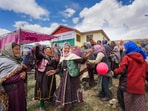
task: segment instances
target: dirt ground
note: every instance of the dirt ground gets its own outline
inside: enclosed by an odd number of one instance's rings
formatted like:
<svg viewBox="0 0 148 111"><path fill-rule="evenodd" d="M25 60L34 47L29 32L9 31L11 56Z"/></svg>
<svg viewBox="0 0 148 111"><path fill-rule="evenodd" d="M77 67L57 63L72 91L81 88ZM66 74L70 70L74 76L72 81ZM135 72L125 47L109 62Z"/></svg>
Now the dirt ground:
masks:
<svg viewBox="0 0 148 111"><path fill-rule="evenodd" d="M72 108L72 111L118 111L118 106L115 108L113 108L112 104L111 106L107 100L107 102L101 101L99 97L96 97L97 93L98 93L97 88L97 86L92 87L90 90L84 90L84 88L82 88L83 90L83 96L84 102L78 105L74 105ZM27 105L28 111L39 111L39 101L35 100L34 99L34 86L35 84L34 75L33 73L29 73L28 76L28 88ZM116 92L118 81L118 79L113 79L113 85L111 89L114 96L115 99L116 97ZM48 111L54 111L54 109L57 108L53 105L47 102L45 102L45 110ZM57 83L59 83L59 76L56 76ZM146 94L146 99L148 100L148 91ZM148 108L148 102L147 103L147 110ZM96 75L96 79L97 81L97 77Z"/></svg>

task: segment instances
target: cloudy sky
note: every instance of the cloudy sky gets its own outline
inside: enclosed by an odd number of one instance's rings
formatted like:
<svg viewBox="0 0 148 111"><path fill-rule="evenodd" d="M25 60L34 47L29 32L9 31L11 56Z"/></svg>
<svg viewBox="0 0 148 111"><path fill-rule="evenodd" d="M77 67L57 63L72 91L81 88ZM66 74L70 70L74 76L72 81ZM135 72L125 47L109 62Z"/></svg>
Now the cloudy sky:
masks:
<svg viewBox="0 0 148 111"><path fill-rule="evenodd" d="M0 0L0 35L19 29L19 28L26 29L43 33L51 34L59 25L64 25L75 28L82 32L87 31L103 29L108 36L112 40L121 40L143 38L148 38L148 0Z"/></svg>

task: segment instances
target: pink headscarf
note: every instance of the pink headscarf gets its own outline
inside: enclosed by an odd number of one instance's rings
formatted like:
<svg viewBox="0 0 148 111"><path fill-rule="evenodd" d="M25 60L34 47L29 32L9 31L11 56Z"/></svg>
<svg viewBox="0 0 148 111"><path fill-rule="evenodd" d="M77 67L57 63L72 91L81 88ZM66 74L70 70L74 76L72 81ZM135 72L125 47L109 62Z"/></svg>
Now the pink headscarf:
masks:
<svg viewBox="0 0 148 111"><path fill-rule="evenodd" d="M106 50L105 50L104 46L100 45L96 44L98 45L94 45L94 53L97 54L99 52L103 52L101 53L106 54Z"/></svg>

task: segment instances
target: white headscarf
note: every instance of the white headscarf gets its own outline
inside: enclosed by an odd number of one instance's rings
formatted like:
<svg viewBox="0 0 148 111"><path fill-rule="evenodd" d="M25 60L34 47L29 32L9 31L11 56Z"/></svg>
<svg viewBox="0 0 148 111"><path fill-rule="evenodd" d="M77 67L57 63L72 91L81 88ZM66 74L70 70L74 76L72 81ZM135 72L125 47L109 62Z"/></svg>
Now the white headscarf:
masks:
<svg viewBox="0 0 148 111"><path fill-rule="evenodd" d="M64 60L71 60L80 59L80 57L73 53L72 54L71 48L68 54L65 54L64 51L66 46L67 46L71 47L69 46L71 45L67 44L65 45L64 45L62 57L60 59L60 63Z"/></svg>

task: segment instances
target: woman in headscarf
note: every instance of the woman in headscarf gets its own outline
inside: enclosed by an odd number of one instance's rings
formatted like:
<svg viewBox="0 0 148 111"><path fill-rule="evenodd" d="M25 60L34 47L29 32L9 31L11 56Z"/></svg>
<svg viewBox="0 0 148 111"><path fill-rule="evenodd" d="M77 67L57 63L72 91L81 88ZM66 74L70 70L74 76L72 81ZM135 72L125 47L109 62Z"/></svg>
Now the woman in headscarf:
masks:
<svg viewBox="0 0 148 111"><path fill-rule="evenodd" d="M59 86L55 93L56 103L57 106L58 104L58 108L59 110L63 109L65 111L71 111L72 104L74 103L78 103L83 102L82 95L82 91L80 85L80 80L79 76L78 63L85 63L87 56L88 58L89 53L88 53L83 57L85 58L81 58L75 54L70 51L70 45L66 44L68 45L64 45L63 51L63 55L60 59L60 62L57 69L55 70L49 71L48 70L47 75L50 75L48 76L58 73L60 73L61 77L60 85ZM76 74L75 76L72 74Z"/></svg>
<svg viewBox="0 0 148 111"><path fill-rule="evenodd" d="M53 53L57 60L61 59L60 58L60 52L58 46L58 44L56 43L54 44L53 45L52 50L53 48Z"/></svg>
<svg viewBox="0 0 148 111"><path fill-rule="evenodd" d="M44 101L48 101L53 103L53 95L56 89L56 80L55 75L49 76L46 75L46 72L50 70L56 69L58 62L54 56L51 48L49 47L44 46L42 50L43 50L41 53L40 49L40 45L36 46L35 50L35 54L37 62L36 70L35 74L36 72L36 76L35 80L36 78L35 89L35 98L36 100L40 100L40 111L44 111Z"/></svg>
<svg viewBox="0 0 148 111"><path fill-rule="evenodd" d="M95 69L95 65L91 64L87 64L88 74L89 75L85 77L81 80L84 81L85 85L84 83L84 88L87 89L91 88L92 86L96 85L95 82L94 77ZM81 50L82 56L85 52L90 51L91 51L93 47L93 46L90 45L92 44L85 42L84 43ZM95 57L93 53L91 53L88 58L90 60L95 60Z"/></svg>
<svg viewBox="0 0 148 111"><path fill-rule="evenodd" d="M120 49L119 48L115 42L116 41L111 41L111 51L110 55L111 59L111 70L115 70L114 69L119 67L119 65L121 58L120 53ZM113 75L114 78L118 78L118 75Z"/></svg>
<svg viewBox="0 0 148 111"><path fill-rule="evenodd" d="M120 64L119 68L116 68L114 71L115 74L119 74L121 75L119 79L119 85L117 95L120 107L122 110L123 111L146 111L146 107L145 92L145 85L146 73L148 73L148 65L145 60L146 59L146 55L142 49L137 46L134 42L131 41L124 44L125 48L125 55L123 58L121 63Z"/></svg>
<svg viewBox="0 0 148 111"><path fill-rule="evenodd" d="M26 99L25 90L25 86L24 82L26 77L26 66L22 64L21 66L20 46L21 45L19 45L15 43L11 43L6 45L2 51L2 55L0 57L0 85L1 89L4 89L8 96L8 111L26 111Z"/></svg>
<svg viewBox="0 0 148 111"><path fill-rule="evenodd" d="M107 76L103 75L105 76L100 75L98 78L98 86L99 92L97 96L98 96L99 98L100 96L103 101L107 101L111 99L112 97L111 98L111 93L109 89L109 85L111 78ZM109 67L107 59L106 54L105 48L101 45L94 45L94 51L93 51L96 56L96 59L94 60L88 60L88 64L97 64L101 62L105 62ZM110 71L109 69L108 74Z"/></svg>

